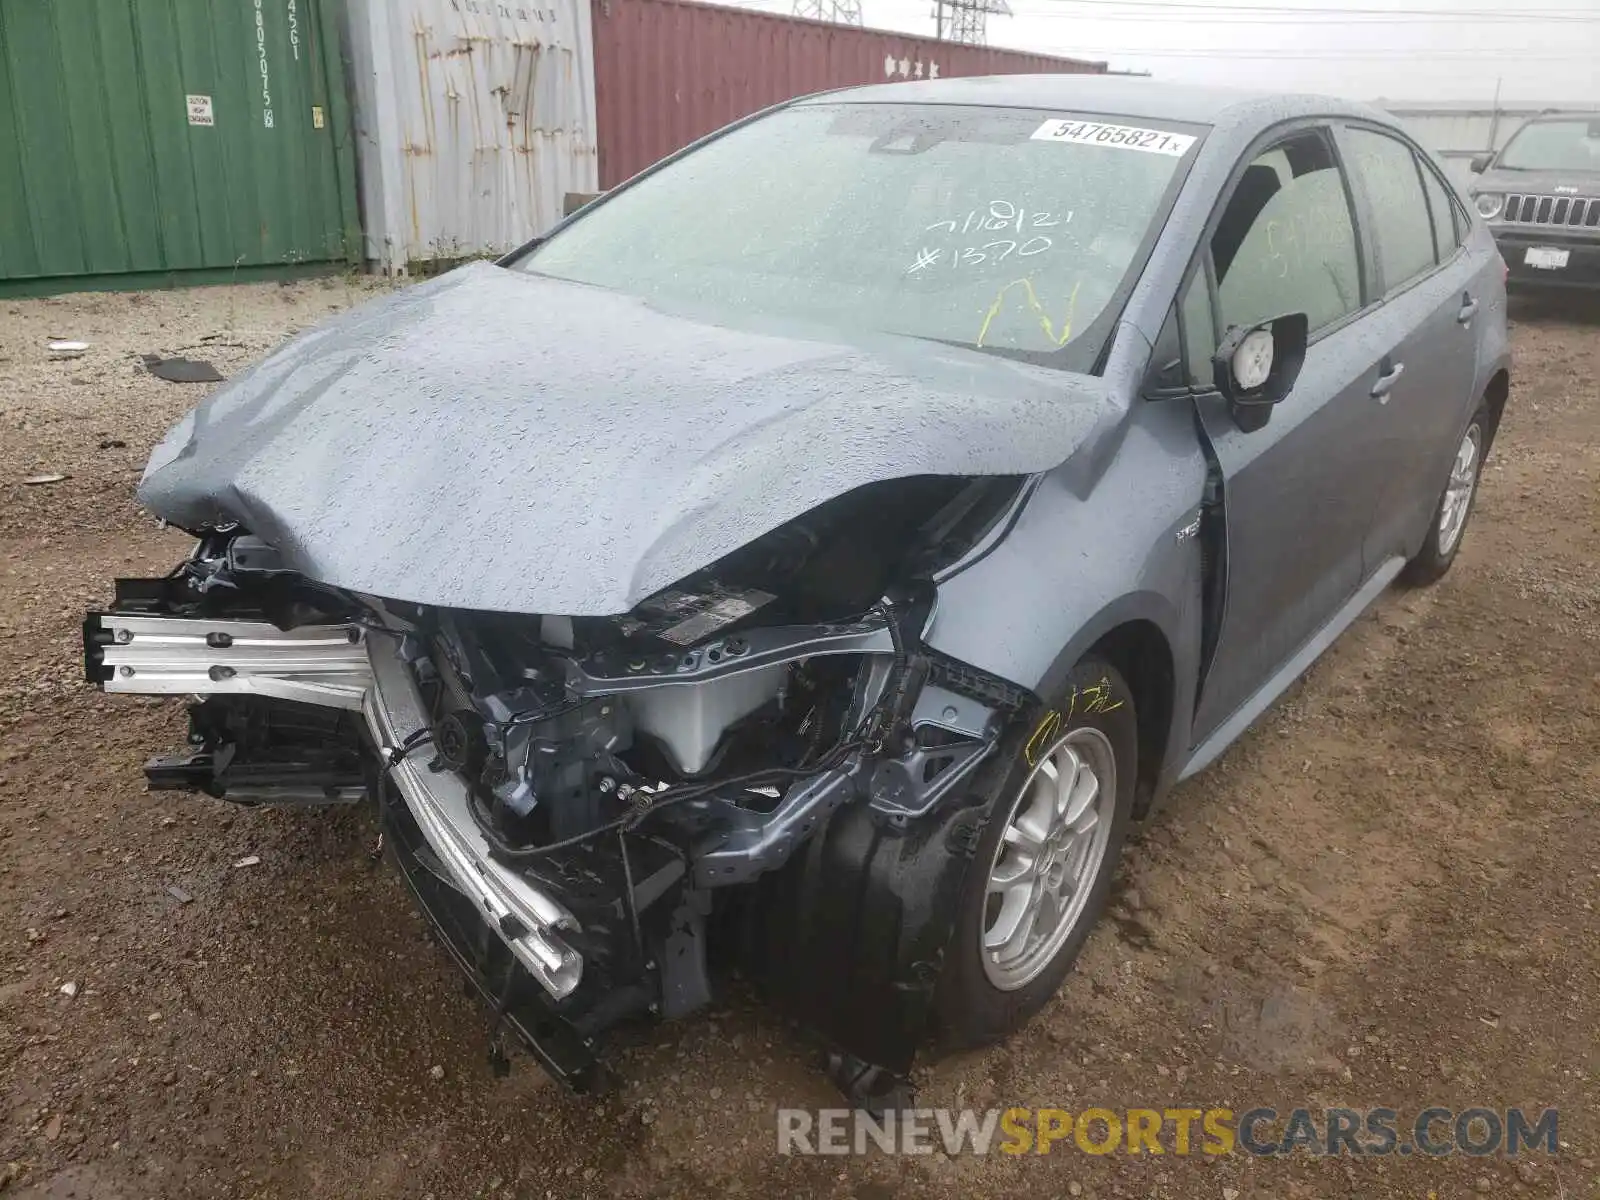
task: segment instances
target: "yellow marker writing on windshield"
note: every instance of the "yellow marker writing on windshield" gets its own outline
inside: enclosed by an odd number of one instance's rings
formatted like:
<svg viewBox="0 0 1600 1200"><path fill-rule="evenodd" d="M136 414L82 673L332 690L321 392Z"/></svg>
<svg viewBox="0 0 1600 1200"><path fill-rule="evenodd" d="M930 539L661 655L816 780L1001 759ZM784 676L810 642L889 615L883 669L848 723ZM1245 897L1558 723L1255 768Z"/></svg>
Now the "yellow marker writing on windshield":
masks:
<svg viewBox="0 0 1600 1200"><path fill-rule="evenodd" d="M1063 346L1071 337L1076 302L1081 280L1074 284L1069 300L1068 310L1058 336L1055 326L1035 292L1031 278L1024 277L1007 284L1001 288L985 317L975 342L977 347L983 346L992 322L1000 312L1008 292L1019 286L1023 289L1026 301L1037 316L1047 336L1056 347Z"/></svg>

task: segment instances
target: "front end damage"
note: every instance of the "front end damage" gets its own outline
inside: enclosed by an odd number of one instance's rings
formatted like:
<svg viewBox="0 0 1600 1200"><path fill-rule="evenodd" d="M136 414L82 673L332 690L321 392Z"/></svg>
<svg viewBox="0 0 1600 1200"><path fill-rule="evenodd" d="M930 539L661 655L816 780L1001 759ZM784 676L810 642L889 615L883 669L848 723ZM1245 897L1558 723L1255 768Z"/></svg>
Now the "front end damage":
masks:
<svg viewBox="0 0 1600 1200"><path fill-rule="evenodd" d="M86 673L104 691L192 696L187 750L147 764L151 788L191 790L246 804L318 805L376 800L388 845L416 897L493 1012L557 1075L580 1089L594 1083L601 1034L630 1017L682 1017L710 1000L709 947L730 949L773 998L851 1059L903 1076L925 1031L960 882L980 825L973 780L1033 703L1030 693L934 653L921 640L936 601L935 573L982 541L1017 500L1019 479L926 477L863 488L763 537L618 616L502 613L418 605L326 587L282 566L273 547L239 529L203 530L193 556L163 580L119 580L114 605L85 619Z"/></svg>

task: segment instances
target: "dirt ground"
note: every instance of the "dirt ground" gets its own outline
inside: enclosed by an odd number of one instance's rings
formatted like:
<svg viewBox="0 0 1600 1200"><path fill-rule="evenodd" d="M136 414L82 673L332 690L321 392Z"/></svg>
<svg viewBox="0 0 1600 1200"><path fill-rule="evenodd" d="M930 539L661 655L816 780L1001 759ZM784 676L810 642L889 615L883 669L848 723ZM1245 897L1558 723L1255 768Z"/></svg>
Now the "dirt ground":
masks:
<svg viewBox="0 0 1600 1200"><path fill-rule="evenodd" d="M838 1104L805 1038L742 993L687 1023L627 1031L614 1049L622 1087L599 1100L563 1094L524 1059L506 1079L488 1069L486 1022L373 847L368 817L256 811L144 790L140 763L180 741L180 705L100 696L81 681L80 611L108 597L112 575L166 571L187 544L137 511L132 490L152 443L204 390L152 379L138 353L186 353L233 372L296 328L365 297L370 286L342 281L0 302L0 1193L33 1197L528 1197L685 1195L1223 1197L1600 1196L1600 853L1600 314L1559 305L1516 309L1516 384L1463 553L1452 575L1429 592L1391 592L1220 765L1184 787L1131 847L1114 908L1051 1008L1006 1047L931 1064L918 1075L925 1105L1218 1106L1560 1107L1561 1155L1521 1160L1097 1158L1059 1147L1049 1157L779 1158L773 1109ZM81 359L51 361L44 342L54 335L93 343ZM53 485L21 482L42 471L68 474Z"/></svg>

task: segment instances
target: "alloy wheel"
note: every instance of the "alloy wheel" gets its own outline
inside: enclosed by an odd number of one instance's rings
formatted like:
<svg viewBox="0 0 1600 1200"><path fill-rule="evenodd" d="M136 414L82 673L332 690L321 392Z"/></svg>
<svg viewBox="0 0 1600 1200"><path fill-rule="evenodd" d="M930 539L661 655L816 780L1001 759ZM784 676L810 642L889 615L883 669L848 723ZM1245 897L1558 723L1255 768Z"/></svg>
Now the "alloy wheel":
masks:
<svg viewBox="0 0 1600 1200"><path fill-rule="evenodd" d="M980 949L985 974L992 986L1005 991L1020 989L1044 971L1084 918L1095 880L1103 864L1112 829L1117 792L1115 755L1107 737L1096 727L1083 727L1067 732L1044 753L1022 782L990 866Z"/></svg>

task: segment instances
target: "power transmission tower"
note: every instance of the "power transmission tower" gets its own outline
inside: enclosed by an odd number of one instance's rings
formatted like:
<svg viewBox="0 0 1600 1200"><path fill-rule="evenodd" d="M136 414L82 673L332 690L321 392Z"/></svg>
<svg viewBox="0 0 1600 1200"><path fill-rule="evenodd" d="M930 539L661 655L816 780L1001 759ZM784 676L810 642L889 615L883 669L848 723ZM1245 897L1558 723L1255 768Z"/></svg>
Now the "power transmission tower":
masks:
<svg viewBox="0 0 1600 1200"><path fill-rule="evenodd" d="M849 25L861 26L863 23L860 0L794 0L793 15L808 18Z"/></svg>
<svg viewBox="0 0 1600 1200"><path fill-rule="evenodd" d="M1006 0L935 0L936 37L942 40L979 45L986 44L986 23L988 14L1012 16L1012 10Z"/></svg>

